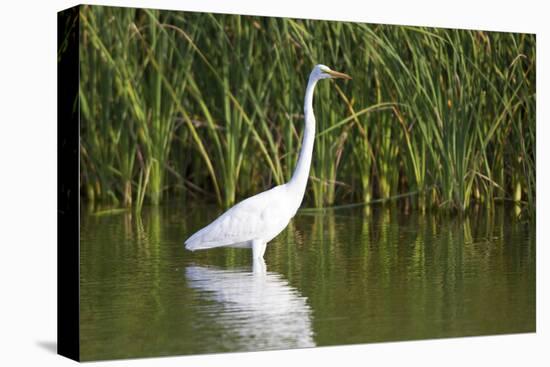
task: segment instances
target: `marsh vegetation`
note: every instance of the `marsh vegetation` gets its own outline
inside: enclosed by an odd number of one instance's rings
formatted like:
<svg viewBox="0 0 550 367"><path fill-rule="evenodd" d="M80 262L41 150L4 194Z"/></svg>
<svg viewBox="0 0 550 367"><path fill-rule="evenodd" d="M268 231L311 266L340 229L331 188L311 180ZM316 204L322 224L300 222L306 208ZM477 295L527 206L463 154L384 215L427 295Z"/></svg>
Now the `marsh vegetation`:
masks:
<svg viewBox="0 0 550 367"><path fill-rule="evenodd" d="M535 210L535 35L228 15L102 7L81 7L81 42L80 93L81 129L81 195L91 205L103 207L133 207L139 211L146 202L155 205L168 201L200 201L228 207L241 199L289 179L296 162L303 126L302 104L307 75L315 63L322 63L352 75L353 81L345 84L329 83L319 86L316 97L317 135L310 180L304 206L320 208L404 197L403 206L424 211L435 207L461 213L476 205L491 209L499 201L514 201L522 215L532 215Z"/></svg>

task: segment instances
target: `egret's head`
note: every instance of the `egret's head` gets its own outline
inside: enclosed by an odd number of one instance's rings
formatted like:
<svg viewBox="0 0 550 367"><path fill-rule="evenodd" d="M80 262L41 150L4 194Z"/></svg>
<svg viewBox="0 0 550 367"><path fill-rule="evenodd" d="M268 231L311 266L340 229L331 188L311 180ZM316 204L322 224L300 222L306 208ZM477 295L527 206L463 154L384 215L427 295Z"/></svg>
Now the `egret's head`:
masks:
<svg viewBox="0 0 550 367"><path fill-rule="evenodd" d="M352 79L349 75L332 70L327 66L325 65L319 64L314 67L314 68L311 74L311 78L314 78L318 80L321 79L333 78Z"/></svg>

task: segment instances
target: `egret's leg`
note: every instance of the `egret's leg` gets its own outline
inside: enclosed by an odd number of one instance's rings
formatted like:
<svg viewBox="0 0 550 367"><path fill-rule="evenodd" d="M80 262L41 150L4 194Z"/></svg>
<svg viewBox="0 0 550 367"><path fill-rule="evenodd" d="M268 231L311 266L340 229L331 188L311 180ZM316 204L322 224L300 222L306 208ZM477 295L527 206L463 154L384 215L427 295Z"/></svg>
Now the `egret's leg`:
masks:
<svg viewBox="0 0 550 367"><path fill-rule="evenodd" d="M264 242L261 248L261 252L260 257L263 258L266 250L267 244L268 243Z"/></svg>
<svg viewBox="0 0 550 367"><path fill-rule="evenodd" d="M266 266L265 262L263 258L254 258L253 261L253 274L258 275L265 275L266 273Z"/></svg>
<svg viewBox="0 0 550 367"><path fill-rule="evenodd" d="M264 242L260 240L253 240L252 243L252 249L253 255L252 253L253 259L254 260L263 258L263 251L265 251L265 242ZM263 250L262 252L262 248L263 246Z"/></svg>

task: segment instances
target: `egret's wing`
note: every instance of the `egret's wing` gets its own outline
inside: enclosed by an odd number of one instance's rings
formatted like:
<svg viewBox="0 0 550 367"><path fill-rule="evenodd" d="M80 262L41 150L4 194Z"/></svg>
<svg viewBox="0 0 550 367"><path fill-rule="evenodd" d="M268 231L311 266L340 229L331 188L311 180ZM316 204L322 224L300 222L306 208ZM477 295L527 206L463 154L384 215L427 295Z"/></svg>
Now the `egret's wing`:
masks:
<svg viewBox="0 0 550 367"><path fill-rule="evenodd" d="M249 241L262 238L269 232L274 219L276 219L281 209L281 190L277 187L249 198L239 203L224 213L211 223L191 236L185 243L187 249L192 250L202 249L239 244L244 247Z"/></svg>

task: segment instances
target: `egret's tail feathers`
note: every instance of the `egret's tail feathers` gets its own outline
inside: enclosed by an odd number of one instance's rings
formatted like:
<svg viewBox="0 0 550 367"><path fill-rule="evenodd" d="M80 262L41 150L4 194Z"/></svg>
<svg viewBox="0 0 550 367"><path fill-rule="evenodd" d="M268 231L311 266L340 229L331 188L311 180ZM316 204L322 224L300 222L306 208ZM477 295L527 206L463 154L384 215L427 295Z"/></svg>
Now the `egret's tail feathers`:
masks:
<svg viewBox="0 0 550 367"><path fill-rule="evenodd" d="M208 249L223 246L227 244L216 242L210 242L204 241L200 238L193 238L193 236L186 241L185 242L185 248L188 250L192 251L204 249Z"/></svg>
<svg viewBox="0 0 550 367"><path fill-rule="evenodd" d="M209 247L205 247L204 244L199 241L193 241L189 239L186 241L185 242L185 248L188 250L193 251L207 248L211 248Z"/></svg>
<svg viewBox="0 0 550 367"><path fill-rule="evenodd" d="M201 239L194 239L192 237L185 241L185 249L192 251L205 249L209 249L219 247L247 248L251 247L250 242L248 241L236 243L215 241L209 242L202 241Z"/></svg>
<svg viewBox="0 0 550 367"><path fill-rule="evenodd" d="M204 231L204 227L203 229L195 233L185 241L185 248L188 250L193 251L206 248L211 248L209 247L204 247L205 242L204 244L202 233Z"/></svg>
<svg viewBox="0 0 550 367"><path fill-rule="evenodd" d="M185 244L185 249L192 251L195 251L196 249L192 244L186 241Z"/></svg>

